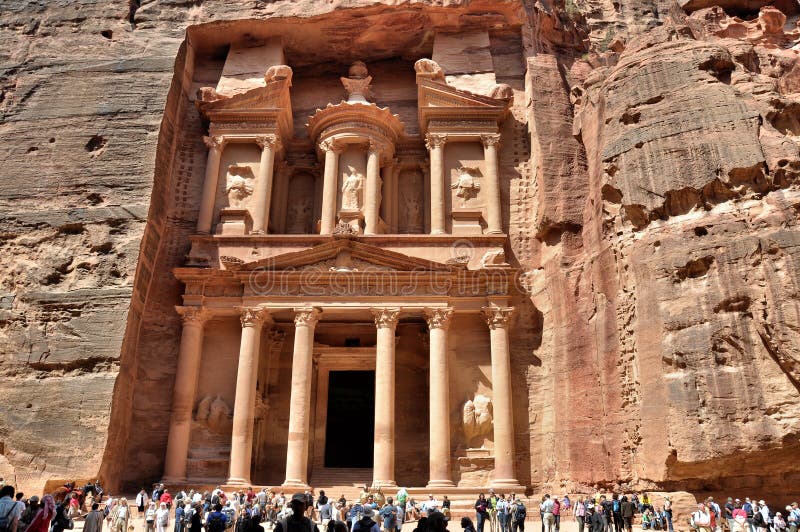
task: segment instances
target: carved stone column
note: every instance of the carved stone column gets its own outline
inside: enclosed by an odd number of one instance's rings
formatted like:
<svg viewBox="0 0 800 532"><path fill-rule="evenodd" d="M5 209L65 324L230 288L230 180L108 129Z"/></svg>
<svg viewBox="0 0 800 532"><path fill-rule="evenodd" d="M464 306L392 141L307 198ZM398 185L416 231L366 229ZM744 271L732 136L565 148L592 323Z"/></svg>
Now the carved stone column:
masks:
<svg viewBox="0 0 800 532"><path fill-rule="evenodd" d="M313 307L295 308L295 330L289 415L289 427L287 451L286 478L283 485L292 488L304 488L308 486L307 473L310 427L311 391L313 360L313 346L314 332L321 310Z"/></svg>
<svg viewBox="0 0 800 532"><path fill-rule="evenodd" d="M203 188L197 224L197 229L198 233L210 233L218 183L218 178L220 167L221 154L224 147L225 139L221 136L204 136L203 140L208 149L208 155Z"/></svg>
<svg viewBox="0 0 800 532"><path fill-rule="evenodd" d="M252 232L258 234L268 233L268 229L273 184L274 158L278 140L276 135L263 135L256 138L256 141L262 150L258 174L256 180L254 193L253 212L252 214L253 222Z"/></svg>
<svg viewBox="0 0 800 532"><path fill-rule="evenodd" d="M431 205L430 210L430 220L431 234L444 234L446 229L445 214L446 205L444 195L445 182L444 167L444 147L446 140L446 135L434 134L429 133L426 137L426 145L430 152L430 201Z"/></svg>
<svg viewBox="0 0 800 532"><path fill-rule="evenodd" d="M515 459L510 356L509 345L508 328L514 309L510 307L484 307L483 309L490 331L492 376L495 470L492 486L497 487L518 487L519 483L515 476L514 459Z"/></svg>
<svg viewBox="0 0 800 532"><path fill-rule="evenodd" d="M395 331L400 312L399 308L371 309L377 330L375 384L375 423L374 446L373 487L395 487L395 373Z"/></svg>
<svg viewBox="0 0 800 532"><path fill-rule="evenodd" d="M336 224L336 209L338 186L338 167L340 148L334 145L333 141L329 139L322 142L320 146L325 153L325 160L322 201L320 234L332 234Z"/></svg>
<svg viewBox="0 0 800 532"><path fill-rule="evenodd" d="M256 399L256 387L258 372L260 340L262 326L268 315L266 311L255 308L242 308L240 317L242 328L238 365L232 431L229 476L226 484L233 485L250 485L250 472L252 456L254 419Z"/></svg>
<svg viewBox="0 0 800 532"><path fill-rule="evenodd" d="M434 308L425 310L425 317L428 323L430 344L430 361L429 365L430 381L430 440L429 444L430 450L429 466L430 470L429 488L449 487L454 485L451 478L450 419L450 400L447 339L448 329L453 312L453 308Z"/></svg>
<svg viewBox="0 0 800 532"><path fill-rule="evenodd" d="M180 482L186 479L188 453L191 433L192 415L199 375L201 361L203 337L203 327L209 315L200 307L176 307L177 312L182 316L183 326L178 358L177 369L173 391L172 410L165 461L164 482Z"/></svg>
<svg viewBox="0 0 800 532"><path fill-rule="evenodd" d="M486 173L485 190L487 199L486 203L487 207L487 232L497 234L503 232L502 225L502 216L501 197L499 177L498 155L497 151L500 138L500 134L490 134L488 135L482 135L481 138L484 148L484 156Z"/></svg>
<svg viewBox="0 0 800 532"><path fill-rule="evenodd" d="M367 158L367 171L364 202L365 208L364 216L365 224L365 234L369 235L378 233L379 221L380 193L380 153L378 147L374 142L370 142Z"/></svg>

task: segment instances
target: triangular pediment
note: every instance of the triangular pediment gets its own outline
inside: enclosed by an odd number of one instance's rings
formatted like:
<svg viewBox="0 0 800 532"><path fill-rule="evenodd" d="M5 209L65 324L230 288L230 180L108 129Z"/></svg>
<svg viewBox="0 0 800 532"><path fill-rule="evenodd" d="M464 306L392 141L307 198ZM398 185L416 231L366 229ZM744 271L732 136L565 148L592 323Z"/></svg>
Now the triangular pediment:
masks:
<svg viewBox="0 0 800 532"><path fill-rule="evenodd" d="M301 271L312 270L316 271L367 272L394 271L394 272L451 271L453 267L446 264L406 255L361 242L351 238L337 238L331 241L301 251L291 252L248 263L226 265L228 270L241 271L263 270L270 271Z"/></svg>
<svg viewBox="0 0 800 532"><path fill-rule="evenodd" d="M420 107L448 107L504 111L508 106L509 100L489 97L456 88L444 82L426 79L418 81L418 94Z"/></svg>

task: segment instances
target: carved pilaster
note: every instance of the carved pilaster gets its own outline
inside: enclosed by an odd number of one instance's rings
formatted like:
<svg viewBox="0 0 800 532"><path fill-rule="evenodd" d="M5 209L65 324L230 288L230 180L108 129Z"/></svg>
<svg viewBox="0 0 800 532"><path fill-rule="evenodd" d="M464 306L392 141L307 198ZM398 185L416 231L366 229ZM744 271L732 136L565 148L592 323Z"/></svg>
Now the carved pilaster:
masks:
<svg viewBox="0 0 800 532"><path fill-rule="evenodd" d="M501 136L498 132L498 134L485 134L481 135L481 141L484 147L489 146L495 146L499 145Z"/></svg>
<svg viewBox="0 0 800 532"><path fill-rule="evenodd" d="M181 317L184 325L197 325L202 327L210 317L210 312L203 307L193 306L176 306L176 311Z"/></svg>
<svg viewBox="0 0 800 532"><path fill-rule="evenodd" d="M264 325L262 324L270 318L267 310L255 307L242 307L240 310L240 319L242 327L254 327Z"/></svg>
<svg viewBox="0 0 800 532"><path fill-rule="evenodd" d="M320 148L323 152L327 152L331 151L337 154L341 154L343 150L343 146L336 142L332 139L325 139L318 144Z"/></svg>
<svg viewBox="0 0 800 532"><path fill-rule="evenodd" d="M316 307L300 307L298 308L294 308L295 316L294 322L296 327L302 326L309 327L314 327L318 321L322 310Z"/></svg>
<svg viewBox="0 0 800 532"><path fill-rule="evenodd" d="M203 141L206 146L209 150L218 150L222 148L225 142L225 137L218 135L212 136L203 136Z"/></svg>
<svg viewBox="0 0 800 532"><path fill-rule="evenodd" d="M453 309L449 307L442 308L428 308L424 309L424 316L427 322L429 329L443 329L447 330L449 327L453 313Z"/></svg>
<svg viewBox="0 0 800 532"><path fill-rule="evenodd" d="M490 329L496 329L507 328L513 316L514 308L512 307L483 307L482 311L485 317L487 324Z"/></svg>
<svg viewBox="0 0 800 532"><path fill-rule="evenodd" d="M394 329L398 323L400 312L400 308L374 308L370 309L375 321L376 328L389 328Z"/></svg>
<svg viewBox="0 0 800 532"><path fill-rule="evenodd" d="M428 150L432 150L434 148L440 148L444 146L447 140L447 134L437 134L427 133L426 136L426 146Z"/></svg>
<svg viewBox="0 0 800 532"><path fill-rule="evenodd" d="M269 134L267 135L260 135L255 137L255 141L262 150L267 146L268 146L274 150L278 148L279 140L277 136L273 134Z"/></svg>

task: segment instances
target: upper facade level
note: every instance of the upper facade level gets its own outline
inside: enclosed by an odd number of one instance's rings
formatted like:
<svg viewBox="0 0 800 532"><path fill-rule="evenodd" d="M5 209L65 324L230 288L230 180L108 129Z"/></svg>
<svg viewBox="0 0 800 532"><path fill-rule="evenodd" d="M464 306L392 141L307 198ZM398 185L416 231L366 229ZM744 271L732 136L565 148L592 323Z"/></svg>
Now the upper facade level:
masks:
<svg viewBox="0 0 800 532"><path fill-rule="evenodd" d="M432 249L415 251L402 244L397 250L435 260L460 259L452 254L453 240L464 239L477 248L481 259L505 266L502 254L505 240L498 150L503 141L502 128L514 96L511 87L483 78L472 91L447 80L440 64L426 57L393 72L382 69L378 74L386 77L378 92L398 105L381 105L373 93L374 77L365 63L357 60L339 76L338 96L327 86L315 91L307 89L312 80L303 78L304 90L294 91L294 71L286 63L279 38L257 46L231 46L216 87L200 87L195 103L208 132L203 138L208 151L203 188L189 265L219 267L222 257L250 261L317 244L320 237L341 234L356 236L386 236L389 243L409 242ZM254 241L268 244L272 251L247 254ZM408 77L413 79L414 92L409 91Z"/></svg>

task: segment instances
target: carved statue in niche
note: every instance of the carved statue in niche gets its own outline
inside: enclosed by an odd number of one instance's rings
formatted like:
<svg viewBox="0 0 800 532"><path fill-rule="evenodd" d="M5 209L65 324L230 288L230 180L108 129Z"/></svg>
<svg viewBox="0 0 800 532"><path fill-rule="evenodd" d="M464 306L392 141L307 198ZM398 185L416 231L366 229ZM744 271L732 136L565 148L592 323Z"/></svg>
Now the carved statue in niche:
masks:
<svg viewBox="0 0 800 532"><path fill-rule="evenodd" d="M308 232L307 223L311 215L312 207L312 203L310 198L306 197L298 200L290 205L287 215L287 232L293 234L304 233Z"/></svg>
<svg viewBox="0 0 800 532"><path fill-rule="evenodd" d="M478 393L472 400L467 400L463 407L463 426L467 444L473 447L484 447L486 438L492 434L493 426L493 418L492 403L491 399Z"/></svg>
<svg viewBox="0 0 800 532"><path fill-rule="evenodd" d="M423 190L424 187L423 178L420 172L413 170L406 170L400 174L399 197L399 209L398 230L402 233L416 234L422 233L424 229L423 210L424 199Z"/></svg>
<svg viewBox="0 0 800 532"><path fill-rule="evenodd" d="M235 208L242 208L247 198L253 194L253 184L254 176L252 170L249 166L233 165L229 165L227 175L226 193L228 198L229 206Z"/></svg>
<svg viewBox="0 0 800 532"><path fill-rule="evenodd" d="M479 170L474 167L461 167L456 170L457 177L455 182L451 184L451 188L457 191L455 195L461 199L461 206L465 207L468 200L477 196L480 186L476 179L479 174Z"/></svg>
<svg viewBox="0 0 800 532"><path fill-rule="evenodd" d="M346 175L342 186L342 210L358 210L361 208L364 179L353 167L349 167L349 174Z"/></svg>
<svg viewBox="0 0 800 532"><path fill-rule="evenodd" d="M200 400L197 407L195 418L195 422L212 432L220 434L226 433L230 431L232 424L232 413L230 408L219 394L214 398L207 396Z"/></svg>

